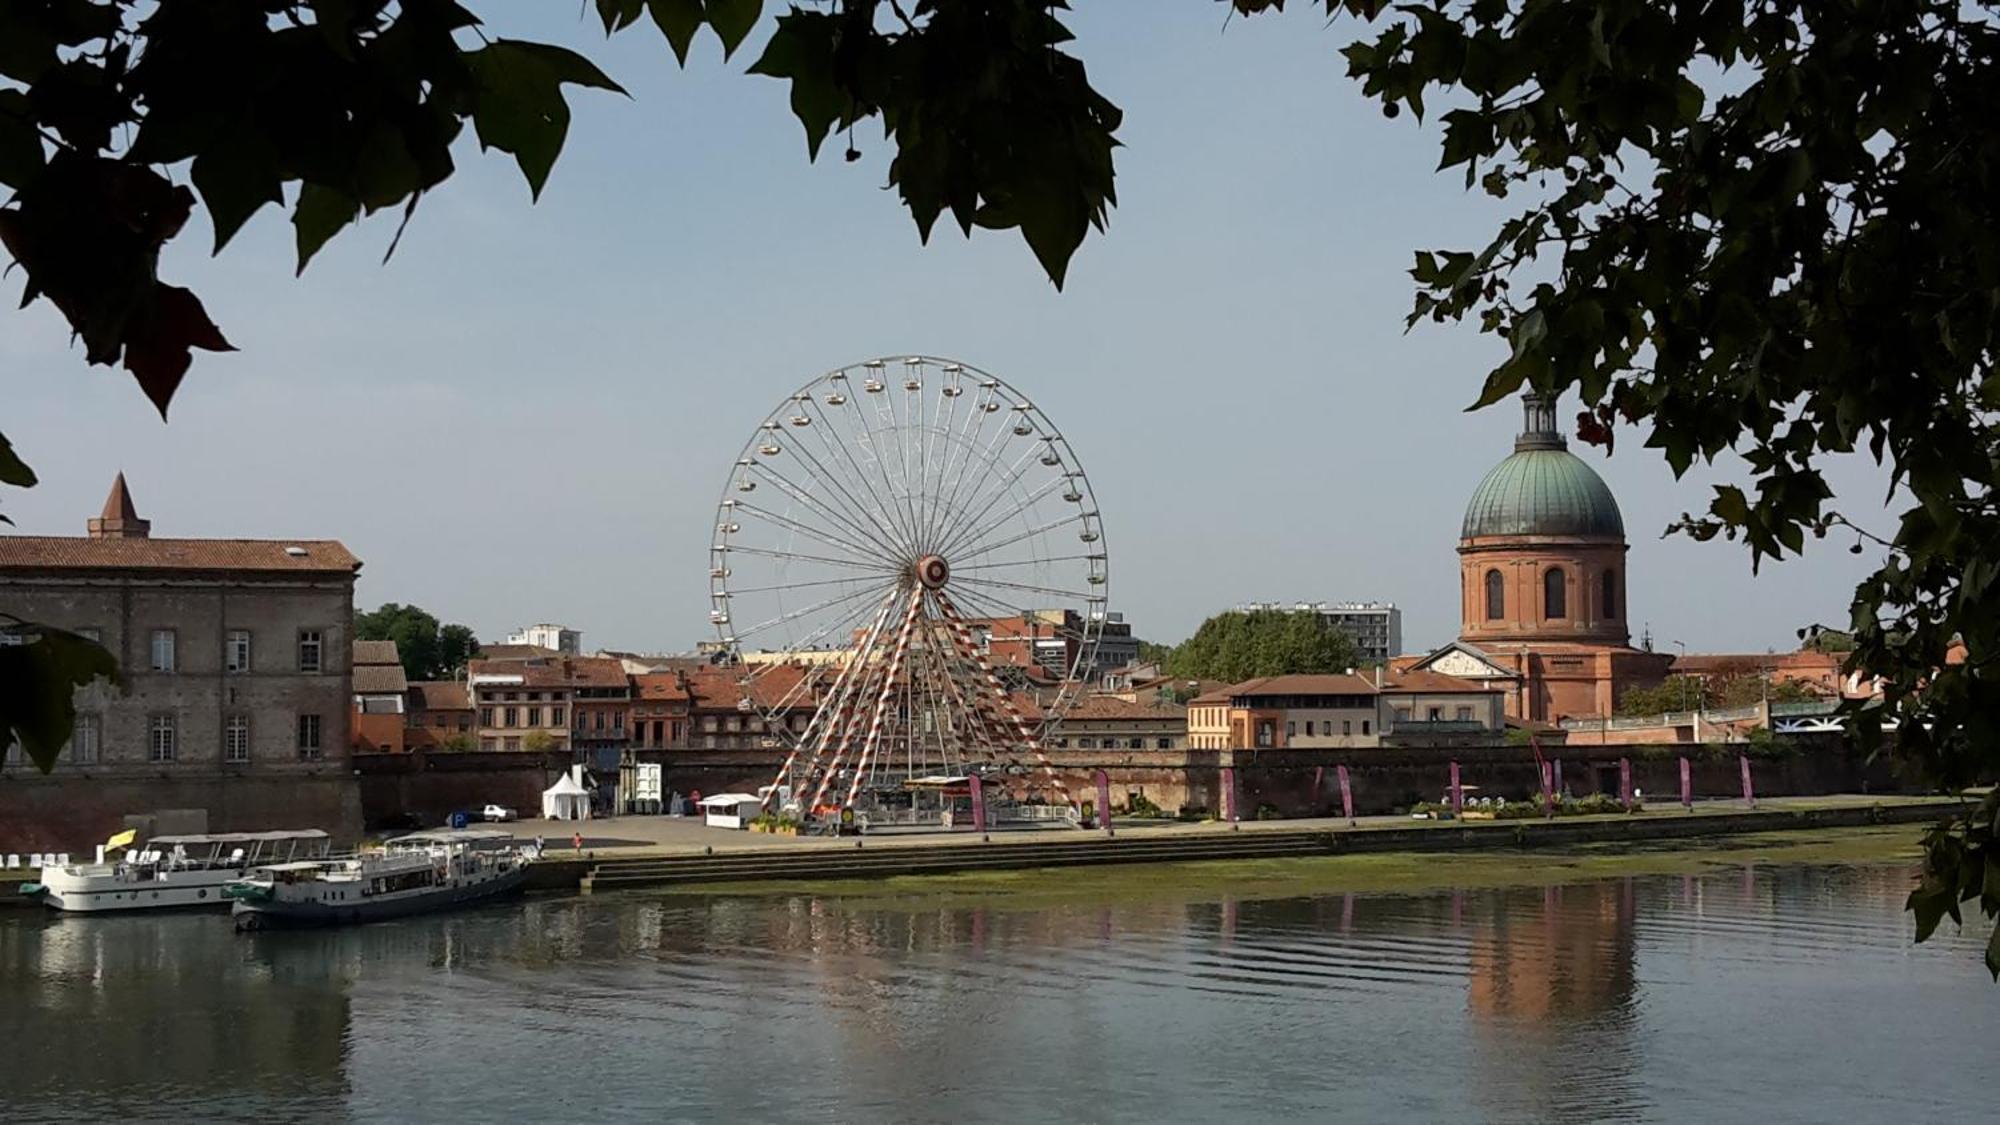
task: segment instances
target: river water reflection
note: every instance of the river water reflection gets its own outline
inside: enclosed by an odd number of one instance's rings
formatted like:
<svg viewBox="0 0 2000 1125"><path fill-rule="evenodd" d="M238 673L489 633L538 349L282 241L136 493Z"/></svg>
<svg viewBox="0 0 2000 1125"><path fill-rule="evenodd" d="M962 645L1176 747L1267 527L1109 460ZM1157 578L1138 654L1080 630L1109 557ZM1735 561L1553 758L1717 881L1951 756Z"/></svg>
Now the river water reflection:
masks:
<svg viewBox="0 0 2000 1125"><path fill-rule="evenodd" d="M224 917L52 918L12 910L0 916L0 1120L771 1120L1244 1120L1273 1118L1519 1121L1985 1119L1991 1112L1990 1066L2000 1035L2000 991L1986 980L1973 931L1912 949L1901 905L1911 874L1899 867L1748 867L1726 873L1402 896L1338 894L1262 900L1184 892L1018 909L1004 900L697 896L631 892L586 899L535 899L456 915L330 932L233 935Z"/></svg>

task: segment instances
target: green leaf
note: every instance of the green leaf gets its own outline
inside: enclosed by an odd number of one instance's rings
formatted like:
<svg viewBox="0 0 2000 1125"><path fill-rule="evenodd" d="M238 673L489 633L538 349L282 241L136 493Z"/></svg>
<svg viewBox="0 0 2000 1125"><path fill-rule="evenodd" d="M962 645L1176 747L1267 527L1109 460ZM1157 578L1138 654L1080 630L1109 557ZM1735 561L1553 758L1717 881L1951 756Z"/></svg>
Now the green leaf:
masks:
<svg viewBox="0 0 2000 1125"><path fill-rule="evenodd" d="M612 34L636 22L645 7L645 0L595 0L597 10L606 34Z"/></svg>
<svg viewBox="0 0 2000 1125"><path fill-rule="evenodd" d="M706 11L708 22L723 46L725 60L731 57L760 17L762 10L762 0L707 0Z"/></svg>
<svg viewBox="0 0 2000 1125"><path fill-rule="evenodd" d="M331 237L358 217L360 202L340 190L307 181L302 187L293 213L298 257L297 272L301 274L311 259Z"/></svg>
<svg viewBox="0 0 2000 1125"><path fill-rule="evenodd" d="M814 159L835 122L839 120L850 102L834 80L835 24L833 18L821 13L795 11L778 19L776 28L759 59L749 67L747 73L791 80L790 106L806 131L809 159Z"/></svg>
<svg viewBox="0 0 2000 1125"><path fill-rule="evenodd" d="M8 630L28 640L23 644L0 644L0 750L18 742L40 770L49 772L71 735L75 719L74 691L100 678L118 681L117 663L103 646L72 633L22 622Z"/></svg>
<svg viewBox="0 0 2000 1125"><path fill-rule="evenodd" d="M9 441L4 435L0 435L0 483L23 488L32 487L37 483L37 478L31 468L24 463L14 451Z"/></svg>
<svg viewBox="0 0 2000 1125"><path fill-rule="evenodd" d="M685 66L692 40L705 18L703 0L648 0L647 7L653 21L668 41L679 63Z"/></svg>
<svg viewBox="0 0 2000 1125"><path fill-rule="evenodd" d="M1987 944L1983 961L1996 982L2000 982L2000 924L1996 924Z"/></svg>
<svg viewBox="0 0 2000 1125"><path fill-rule="evenodd" d="M472 119L482 146L512 153L530 186L532 197L538 198L566 137L570 112L560 87L565 84L583 85L622 93L626 92L587 59L564 48L502 38L466 56L476 85Z"/></svg>
<svg viewBox="0 0 2000 1125"><path fill-rule="evenodd" d="M0 90L0 185L17 188L23 187L45 167L46 156L43 142L36 128L32 109L25 94L18 90Z"/></svg>
<svg viewBox="0 0 2000 1125"><path fill-rule="evenodd" d="M282 182L278 171L279 155L261 136L249 134L237 137L232 143L210 145L193 162L189 176L208 210L215 235L214 252L218 254L240 228L257 210L269 203L283 204Z"/></svg>

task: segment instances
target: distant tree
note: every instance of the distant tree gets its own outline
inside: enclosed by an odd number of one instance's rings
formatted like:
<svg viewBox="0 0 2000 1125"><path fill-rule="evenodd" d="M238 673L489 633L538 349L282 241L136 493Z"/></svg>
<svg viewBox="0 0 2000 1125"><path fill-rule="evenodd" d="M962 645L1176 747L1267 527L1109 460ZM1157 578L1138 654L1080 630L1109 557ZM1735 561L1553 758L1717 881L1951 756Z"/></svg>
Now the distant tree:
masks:
<svg viewBox="0 0 2000 1125"><path fill-rule="evenodd" d="M1701 709L1719 710L1753 706L1767 699L1772 703L1802 702L1822 698L1809 687L1797 681L1770 681L1760 672L1752 670L1738 674L1717 676L1672 675L1656 687L1627 689L1616 706L1616 714L1622 717L1658 716L1665 713Z"/></svg>
<svg viewBox="0 0 2000 1125"><path fill-rule="evenodd" d="M1855 639L1851 633L1843 631L1827 629L1819 629L1813 631L1804 641L1802 649L1824 653L1843 654L1852 652L1855 647Z"/></svg>
<svg viewBox="0 0 2000 1125"><path fill-rule="evenodd" d="M447 678L478 650L471 629L461 625L440 626L436 617L419 607L390 602L372 612L357 614L354 621L356 638L362 640L389 640L396 643L401 663L408 678L414 682Z"/></svg>
<svg viewBox="0 0 2000 1125"><path fill-rule="evenodd" d="M476 748L476 742L470 734L460 732L450 735L439 742L439 748L444 751L451 752L468 752Z"/></svg>
<svg viewBox="0 0 2000 1125"><path fill-rule="evenodd" d="M1351 637L1318 614L1264 610L1247 612L1233 611L1213 616L1203 623L1193 636L1174 649L1168 661L1167 673L1179 679L1206 679L1236 682L1261 676L1297 673L1335 673L1355 667L1357 656Z"/></svg>
<svg viewBox="0 0 2000 1125"><path fill-rule="evenodd" d="M557 738L546 731L536 730L530 732L522 738L522 746L524 750L534 753L545 753L557 748Z"/></svg>
<svg viewBox="0 0 2000 1125"><path fill-rule="evenodd" d="M1147 663L1164 664L1171 656L1174 649L1173 645L1141 640L1137 642L1137 660L1141 663Z"/></svg>
<svg viewBox="0 0 2000 1125"><path fill-rule="evenodd" d="M475 635L469 627L457 624L446 624L439 631L436 667L438 675L432 678L456 678L472 658L478 655L480 647Z"/></svg>

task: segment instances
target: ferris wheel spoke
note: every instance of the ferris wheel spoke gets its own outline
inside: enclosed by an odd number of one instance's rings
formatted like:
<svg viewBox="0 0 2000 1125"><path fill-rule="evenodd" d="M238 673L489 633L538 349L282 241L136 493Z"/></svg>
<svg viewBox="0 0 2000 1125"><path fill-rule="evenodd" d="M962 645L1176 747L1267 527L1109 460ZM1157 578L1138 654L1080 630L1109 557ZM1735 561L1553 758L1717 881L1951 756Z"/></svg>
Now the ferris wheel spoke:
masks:
<svg viewBox="0 0 2000 1125"><path fill-rule="evenodd" d="M858 496L855 489L866 490L874 505L862 504L872 522L882 529L885 537L905 548L904 533L894 520L887 501L874 488L872 475L862 468L844 441L836 441L840 428L822 407L816 398L808 401L811 413L818 418L820 425L809 428L827 455L827 460L837 465L842 459L852 471L851 476L847 469L832 470L801 445L800 450L827 478L846 482L848 493ZM843 381L840 393L844 398L848 391Z"/></svg>
<svg viewBox="0 0 2000 1125"><path fill-rule="evenodd" d="M1042 557L1037 557L989 563L955 563L952 567L952 573L958 576L970 571L982 571L1023 566L1035 566L1066 562L1089 561L1102 557L1089 554L1076 554ZM970 557L983 557L986 551Z"/></svg>
<svg viewBox="0 0 2000 1125"><path fill-rule="evenodd" d="M847 551L857 558L873 561L880 561L878 556L868 548L828 532L764 509L758 506L739 502L738 511L759 515L770 522L790 529L828 546Z"/></svg>
<svg viewBox="0 0 2000 1125"><path fill-rule="evenodd" d="M869 460L873 462L886 492L885 509L902 532L904 541L914 547L915 542L914 529L903 519L908 513L906 504L900 512L897 507L898 490L889 470L884 448L874 425L868 419L856 396L848 395L845 403L859 431L854 435L855 441L865 449ZM887 393L885 371L878 368L874 377L885 384L880 390L862 392L864 396Z"/></svg>
<svg viewBox="0 0 2000 1125"><path fill-rule="evenodd" d="M844 559L794 552L779 551L733 544L719 550L725 554L745 554L789 562L798 561L812 561L892 576L899 568L891 564L880 562L860 562L850 559Z"/></svg>
<svg viewBox="0 0 2000 1125"><path fill-rule="evenodd" d="M981 589L1000 589L1044 593L1091 602L1097 600L1100 595L1092 592L1065 589L1040 585L990 579L956 576L953 583L956 586L970 586Z"/></svg>
<svg viewBox="0 0 2000 1125"><path fill-rule="evenodd" d="M838 585L851 585L857 583L871 583L876 590L881 588L883 580L875 576L855 576L810 580L797 582L733 588L728 592L733 596L757 593L782 592L811 588Z"/></svg>
<svg viewBox="0 0 2000 1125"><path fill-rule="evenodd" d="M866 523L858 522L852 515L837 510L830 504L816 500L790 480L763 463L758 463L750 467L778 486L780 490L819 514L830 524L834 524L843 532L855 535L873 544L888 558L896 558L899 553L895 547L881 537L877 530Z"/></svg>
<svg viewBox="0 0 2000 1125"><path fill-rule="evenodd" d="M964 447L964 456L960 459L957 475L944 499L942 507L947 519L960 511L959 501L962 495L968 508L980 491L981 485L974 482L972 494L965 494L964 490L975 460L984 469L994 469L999 461L998 453L1009 434L997 394L990 389L982 388L982 395L973 413L979 423ZM980 443L989 416L999 421L993 434L982 447Z"/></svg>
<svg viewBox="0 0 2000 1125"><path fill-rule="evenodd" d="M734 635L739 643L746 637L753 636L804 616L820 612L838 605L845 604L880 590L876 587L845 593L788 613L780 614L746 630L738 630Z"/></svg>
<svg viewBox="0 0 2000 1125"><path fill-rule="evenodd" d="M1009 538L991 543L975 543L957 553L970 557L976 557L994 552L1041 535L1070 523L1084 519L1084 513L1077 511L1025 530Z"/></svg>
<svg viewBox="0 0 2000 1125"><path fill-rule="evenodd" d="M1065 476L1054 476L1026 494L1018 496L1011 491L1021 475L1017 472L995 492L988 499L985 505L964 521L961 531L957 533L945 549L955 553L963 553L968 545L977 544L981 538L1003 527L1015 518L1027 512L1058 488L1069 484ZM989 520L991 514L1000 501L1013 497L1017 502Z"/></svg>

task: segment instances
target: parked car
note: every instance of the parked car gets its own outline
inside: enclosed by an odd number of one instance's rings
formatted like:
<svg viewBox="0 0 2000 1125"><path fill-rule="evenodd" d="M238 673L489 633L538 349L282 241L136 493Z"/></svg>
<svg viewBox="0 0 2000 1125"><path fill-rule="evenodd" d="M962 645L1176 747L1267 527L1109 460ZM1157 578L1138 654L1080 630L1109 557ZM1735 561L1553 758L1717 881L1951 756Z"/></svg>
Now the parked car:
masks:
<svg viewBox="0 0 2000 1125"><path fill-rule="evenodd" d="M496 804L489 804L484 807L483 814L483 819L489 822L504 822L518 819L518 815L515 810Z"/></svg>

